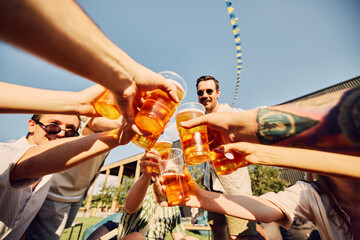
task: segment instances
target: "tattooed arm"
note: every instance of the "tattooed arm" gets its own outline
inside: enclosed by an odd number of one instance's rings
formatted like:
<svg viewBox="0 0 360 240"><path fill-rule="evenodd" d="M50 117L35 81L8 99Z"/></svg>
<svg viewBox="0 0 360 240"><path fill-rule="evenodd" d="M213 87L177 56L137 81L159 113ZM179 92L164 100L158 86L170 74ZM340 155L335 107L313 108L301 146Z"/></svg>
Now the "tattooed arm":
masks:
<svg viewBox="0 0 360 240"><path fill-rule="evenodd" d="M255 109L237 113L213 113L182 123L182 126L188 128L202 124L205 124L212 129L218 138L220 143L236 142L243 141L273 145L284 146L301 147L329 151L354 155L360 155L360 120L359 116L360 106L360 88L340 91L311 99L265 108Z"/></svg>

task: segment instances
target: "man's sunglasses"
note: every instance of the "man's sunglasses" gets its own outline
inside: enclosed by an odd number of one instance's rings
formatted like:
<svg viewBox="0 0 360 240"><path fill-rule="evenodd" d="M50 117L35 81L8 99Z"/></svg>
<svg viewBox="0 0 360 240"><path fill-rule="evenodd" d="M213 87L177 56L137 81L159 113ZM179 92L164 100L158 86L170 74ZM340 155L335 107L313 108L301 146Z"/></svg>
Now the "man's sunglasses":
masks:
<svg viewBox="0 0 360 240"><path fill-rule="evenodd" d="M208 95L210 95L215 91L212 89L207 89L205 90ZM203 96L204 92L204 90L198 90L197 93L198 96Z"/></svg>
<svg viewBox="0 0 360 240"><path fill-rule="evenodd" d="M65 136L68 137L78 136L80 134L76 131L78 130L72 129L66 130L66 129L62 129L59 125L52 123L46 125L39 121L35 120L34 121L35 123L41 125L48 134L57 134L61 132L63 130L65 131Z"/></svg>

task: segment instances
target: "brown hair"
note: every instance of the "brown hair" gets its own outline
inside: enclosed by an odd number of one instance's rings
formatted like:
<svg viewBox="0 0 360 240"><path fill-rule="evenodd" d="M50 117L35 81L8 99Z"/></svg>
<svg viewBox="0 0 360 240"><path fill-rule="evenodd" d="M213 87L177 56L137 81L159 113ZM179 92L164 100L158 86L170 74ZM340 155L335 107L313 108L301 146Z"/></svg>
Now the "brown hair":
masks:
<svg viewBox="0 0 360 240"><path fill-rule="evenodd" d="M215 84L216 88L216 90L219 90L219 81L212 76L201 76L201 77L197 79L196 87L198 88L198 84L203 81L206 81L213 80Z"/></svg>
<svg viewBox="0 0 360 240"><path fill-rule="evenodd" d="M347 219L347 217L343 211L337 203L336 196L338 194L336 189L337 189L336 185L333 183L329 177L321 175L318 175L318 180L314 182L309 182L316 190L319 194L319 195L323 195L327 197L329 201L329 206L326 210L328 215L330 215L334 212L339 215L342 221L342 225L338 226L339 229L343 228L345 224L349 230L348 234L347 232L348 237L352 236L352 229L351 224Z"/></svg>

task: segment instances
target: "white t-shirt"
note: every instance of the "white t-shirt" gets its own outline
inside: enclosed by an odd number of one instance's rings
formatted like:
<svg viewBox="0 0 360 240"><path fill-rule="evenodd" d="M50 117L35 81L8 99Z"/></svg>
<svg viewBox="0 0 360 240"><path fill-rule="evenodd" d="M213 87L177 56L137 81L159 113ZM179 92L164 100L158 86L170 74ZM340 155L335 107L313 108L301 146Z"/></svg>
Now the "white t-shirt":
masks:
<svg viewBox="0 0 360 240"><path fill-rule="evenodd" d="M24 136L15 142L11 143L0 143L0 239L19 239L25 231L40 208L46 197L50 185L50 181L52 177L52 174L43 177L34 190L32 190L32 183L36 182L39 179L30 179L25 181L21 181L11 184L9 179L11 170L13 169L16 163L25 153L31 146Z"/></svg>
<svg viewBox="0 0 360 240"><path fill-rule="evenodd" d="M277 193L271 192L262 195L261 198L265 198L273 203L277 206L286 214L287 218L277 222L285 228L289 228L295 218L299 218L314 222L321 236L321 239L332 240L344 240L349 239L346 235L347 229L345 224L343 225L340 217L337 213L333 212L329 215L326 210L329 206L329 201L327 197L319 194L311 184L300 181L294 185L284 190ZM340 228L337 226L343 226ZM347 216L345 212L343 213Z"/></svg>
<svg viewBox="0 0 360 240"><path fill-rule="evenodd" d="M106 152L80 164L72 168L54 174L47 198L55 201L62 202L78 202L83 196L90 186L92 180L94 180L98 175L99 171L103 164L109 152ZM81 125L79 129L80 134L83 135L83 131L91 118L81 116Z"/></svg>
<svg viewBox="0 0 360 240"><path fill-rule="evenodd" d="M251 181L247 167L240 168L236 170L236 171L226 175L217 175L213 165L206 161L205 165L204 184L209 190L213 191L217 191L224 192L231 195L252 195ZM244 109L238 109L230 107L227 103L221 104L217 112L240 112Z"/></svg>

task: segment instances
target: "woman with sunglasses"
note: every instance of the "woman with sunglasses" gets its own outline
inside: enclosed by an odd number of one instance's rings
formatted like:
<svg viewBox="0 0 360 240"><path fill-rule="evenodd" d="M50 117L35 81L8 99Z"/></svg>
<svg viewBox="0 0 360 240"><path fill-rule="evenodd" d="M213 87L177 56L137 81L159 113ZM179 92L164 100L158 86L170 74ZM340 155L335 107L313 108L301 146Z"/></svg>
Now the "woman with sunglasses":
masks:
<svg viewBox="0 0 360 240"><path fill-rule="evenodd" d="M80 137L70 137L77 135L77 131L80 124L78 117L73 115L41 115L37 118L29 120L28 125L28 138L23 137L12 143L0 143L0 239L20 239L44 201L49 189L52 173L60 172L80 164L114 148L128 143L134 135L126 123L119 128L113 130L102 132Z"/></svg>

